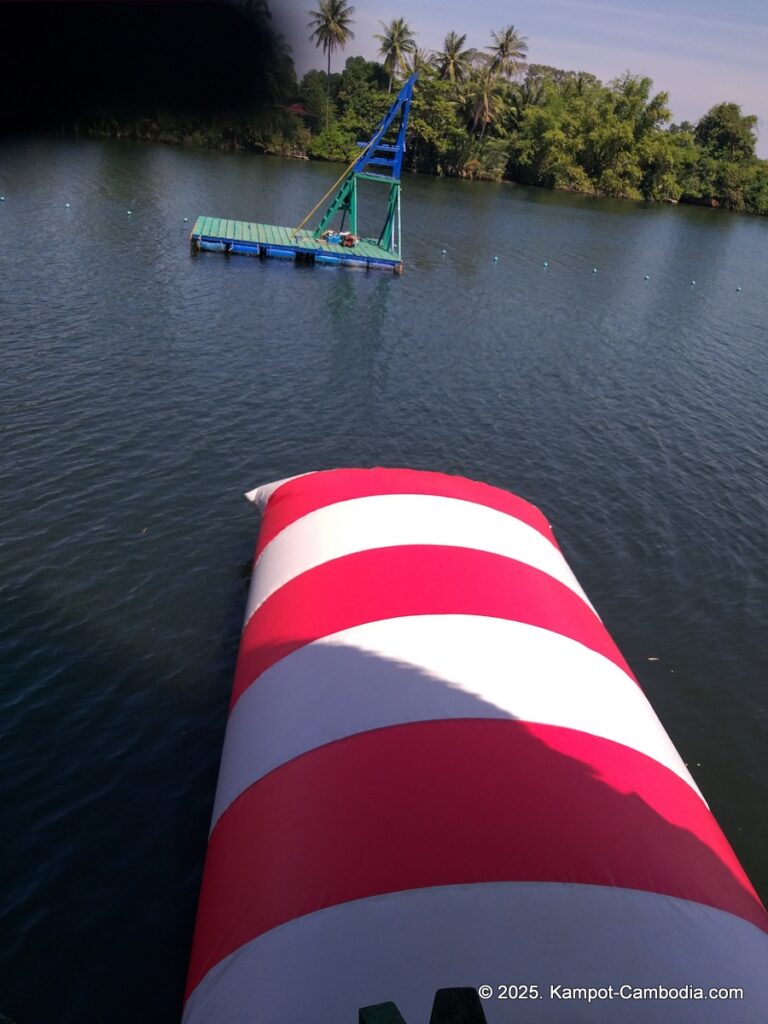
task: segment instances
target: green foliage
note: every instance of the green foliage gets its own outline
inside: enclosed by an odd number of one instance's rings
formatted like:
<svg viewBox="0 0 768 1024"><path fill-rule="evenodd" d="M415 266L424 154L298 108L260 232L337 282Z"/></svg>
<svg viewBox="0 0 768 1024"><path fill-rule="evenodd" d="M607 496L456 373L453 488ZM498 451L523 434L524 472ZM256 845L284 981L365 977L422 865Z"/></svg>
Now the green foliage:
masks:
<svg viewBox="0 0 768 1024"><path fill-rule="evenodd" d="M506 108L506 127L510 138L508 175L521 182L625 198L691 202L737 210L766 212L768 164L754 158L754 117L744 117L732 103L715 106L696 127L687 123L665 127L671 117L666 93L653 94L651 79L626 74L605 87L592 76L535 66L530 68L524 84L511 92Z"/></svg>
<svg viewBox="0 0 768 1024"><path fill-rule="evenodd" d="M469 144L461 155L462 159L456 170L457 176L474 180L482 180L499 182L503 180L508 159L507 149L502 140L492 138L471 139Z"/></svg>
<svg viewBox="0 0 768 1024"><path fill-rule="evenodd" d="M391 98L386 92L387 75L379 63L365 61L362 57L352 57L347 60L345 68L340 78L337 96L337 111L349 130L358 133L357 137L361 140L370 135L371 129L381 118L390 106Z"/></svg>
<svg viewBox="0 0 768 1024"><path fill-rule="evenodd" d="M529 64L526 70L526 81L530 83L539 83L550 82L561 89L572 88L580 92L589 86L593 86L601 84L595 76L586 72L566 70L546 65Z"/></svg>
<svg viewBox="0 0 768 1024"><path fill-rule="evenodd" d="M316 135L312 137L309 146L309 154L314 158L318 159L349 163L359 151L356 145L356 135L344 129L337 121L332 121L329 125Z"/></svg>
<svg viewBox="0 0 768 1024"><path fill-rule="evenodd" d="M734 103L721 103L711 108L705 116L701 118L695 129L695 140L700 147L715 156L734 160L753 157L755 153L757 117L753 115L743 116L740 107Z"/></svg>
<svg viewBox="0 0 768 1024"><path fill-rule="evenodd" d="M413 31L403 18L393 19L378 36L383 64L356 56L347 58L343 71L330 74L331 54L351 40L353 7L345 0L319 0L310 15L312 38L327 57L326 70L310 70L297 86L290 51L270 26L267 0L239 0L264 27L272 53L268 75L271 103L227 117L209 118L163 114L135 119L108 113L85 129L93 133L347 162L359 153L356 143L367 139L390 105L393 82L417 67L419 75L409 122L406 169L432 174L496 181L508 179L531 185L639 200L684 202L768 215L768 162L755 156L757 119L729 101L715 105L696 123L672 123L666 92L654 93L651 79L628 72L604 86L592 73L524 63L527 42L512 25L491 33L491 43L481 51L467 45L467 37L454 31L446 33L442 50L434 53L418 49Z"/></svg>
<svg viewBox="0 0 768 1024"><path fill-rule="evenodd" d="M457 119L456 106L453 100L453 87L450 82L441 80L433 72L423 74L414 95L408 134L408 156L411 168L426 173L453 176L458 175L458 167L463 163L462 150L468 140L467 133Z"/></svg>
<svg viewBox="0 0 768 1024"><path fill-rule="evenodd" d="M282 110L256 110L251 114L200 118L159 112L153 117L125 118L106 118L94 122L85 128L86 134L186 146L195 146L221 150L261 152L266 154L295 157L305 156L310 140L309 132L298 118Z"/></svg>
<svg viewBox="0 0 768 1024"><path fill-rule="evenodd" d="M761 215L768 216L768 161L758 160L752 165L750 177L747 186L745 200L747 210Z"/></svg>
<svg viewBox="0 0 768 1024"><path fill-rule="evenodd" d="M646 139L643 149L643 176L641 190L644 197L657 201L678 201L683 193L686 182L696 161L698 154L691 134L682 132L673 133L656 131Z"/></svg>
<svg viewBox="0 0 768 1024"><path fill-rule="evenodd" d="M765 184L768 177L768 162L758 159L755 155L757 117L741 114L741 108L733 103L722 103L712 107L688 135L697 154L683 179L682 201L734 210L767 214Z"/></svg>
<svg viewBox="0 0 768 1024"><path fill-rule="evenodd" d="M310 114L319 119L325 119L327 96L329 92L331 100L335 97L338 90L338 75L331 75L330 83L326 71L313 69L307 72L298 87L298 97Z"/></svg>

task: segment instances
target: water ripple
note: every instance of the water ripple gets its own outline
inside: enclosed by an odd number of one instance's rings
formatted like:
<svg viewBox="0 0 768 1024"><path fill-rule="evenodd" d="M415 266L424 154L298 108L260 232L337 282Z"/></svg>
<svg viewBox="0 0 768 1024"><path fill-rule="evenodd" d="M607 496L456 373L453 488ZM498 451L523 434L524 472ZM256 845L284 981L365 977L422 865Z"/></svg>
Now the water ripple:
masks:
<svg viewBox="0 0 768 1024"><path fill-rule="evenodd" d="M332 465L406 465L462 473L514 490L543 507L582 582L632 664L686 760L702 764L700 783L759 890L766 895L764 625L768 604L768 476L765 459L768 322L761 276L768 224L752 219L466 183L409 178L405 198L407 273L402 277L338 273L189 253L183 219L200 213L292 223L334 179L334 167L125 144L41 142L5 145L2 158L15 192L2 207L0 394L0 602L0 748L6 864L0 920L3 1010L22 1022L169 1024L177 1019L244 599L240 568L251 556L257 523L240 494L260 481Z"/></svg>

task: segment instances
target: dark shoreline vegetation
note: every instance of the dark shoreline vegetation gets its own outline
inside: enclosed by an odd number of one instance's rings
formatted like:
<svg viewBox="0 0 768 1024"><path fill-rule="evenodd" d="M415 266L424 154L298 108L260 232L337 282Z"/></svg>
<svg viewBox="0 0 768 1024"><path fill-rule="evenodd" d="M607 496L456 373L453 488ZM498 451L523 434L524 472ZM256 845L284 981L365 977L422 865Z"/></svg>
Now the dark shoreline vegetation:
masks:
<svg viewBox="0 0 768 1024"><path fill-rule="evenodd" d="M696 123L673 123L666 92L653 93L653 80L628 73L605 85L590 73L525 63L528 42L512 26L490 33L490 44L476 50L468 45L466 37L450 31L440 52L422 51L404 19L394 19L379 35L381 63L358 56L347 57L343 71L330 74L331 57L351 40L354 9L344 0L319 0L307 30L327 59L327 70L311 70L298 82L290 50L275 29L266 0L243 0L230 6L250 25L261 71L260 88L243 97L236 110L121 110L88 111L59 126L62 132L344 162L351 160L389 105L400 81L414 70L419 73L409 130L406 170L419 173L498 182L506 181L597 196L691 204L768 215L768 161L755 156L757 118L730 101L716 104Z"/></svg>

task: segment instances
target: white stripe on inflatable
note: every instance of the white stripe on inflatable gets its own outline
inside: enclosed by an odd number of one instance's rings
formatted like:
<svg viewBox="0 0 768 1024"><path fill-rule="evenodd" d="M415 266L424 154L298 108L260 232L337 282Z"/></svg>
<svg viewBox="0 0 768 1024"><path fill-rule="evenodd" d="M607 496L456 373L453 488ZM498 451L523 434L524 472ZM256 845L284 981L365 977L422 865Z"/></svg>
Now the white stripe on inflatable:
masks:
<svg viewBox="0 0 768 1024"><path fill-rule="evenodd" d="M358 1007L393 1000L408 1024L427 1024L436 988L491 985L495 997L483 1002L488 1024L510 1024L514 1019L534 1024L649 1024L763 1024L768 1018L768 937L756 927L728 913L685 900L640 891L598 886L516 882L449 886L413 890L345 903L289 922L244 945L208 972L187 1001L182 1024L273 1024L355 1024ZM561 997L566 988L638 987L742 987L743 1000L683 1000L675 998L569 1000ZM498 999L501 986L538 986L539 1000ZM493 825L488 834L477 841L492 841ZM560 998L550 988L559 985Z"/></svg>
<svg viewBox="0 0 768 1024"><path fill-rule="evenodd" d="M423 615L384 620L356 626L325 637L295 651L267 669L240 697L228 721L213 816L213 824L239 794L270 770L307 751L352 734L406 722L455 718L507 718L567 727L625 744L666 766L701 794L638 684L613 662L570 638L525 623L473 615Z"/></svg>
<svg viewBox="0 0 768 1024"><path fill-rule="evenodd" d="M284 484L304 476L312 475L310 471L278 480L255 488L250 491L245 493L245 498L256 506L260 513L264 512L267 502L275 491Z"/></svg>
<svg viewBox="0 0 768 1024"><path fill-rule="evenodd" d="M487 507L460 499L425 495L393 494L350 499L310 512L284 529L266 546L255 565L245 618L246 623L257 608L273 593L292 579L312 568L343 556L369 550L406 545L437 545L468 548L498 554L527 564L560 581L592 607L570 568L556 547L534 528L509 515Z"/></svg>

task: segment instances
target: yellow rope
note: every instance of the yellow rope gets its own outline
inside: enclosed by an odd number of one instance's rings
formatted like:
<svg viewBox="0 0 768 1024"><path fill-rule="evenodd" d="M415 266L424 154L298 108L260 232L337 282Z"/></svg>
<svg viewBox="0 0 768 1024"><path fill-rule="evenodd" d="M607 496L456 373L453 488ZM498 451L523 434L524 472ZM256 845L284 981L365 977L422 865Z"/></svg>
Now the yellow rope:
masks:
<svg viewBox="0 0 768 1024"><path fill-rule="evenodd" d="M298 233L301 229L330 195L331 195L361 158L372 146L373 138L362 151L355 158L344 171L341 175L294 230L294 233Z"/></svg>

